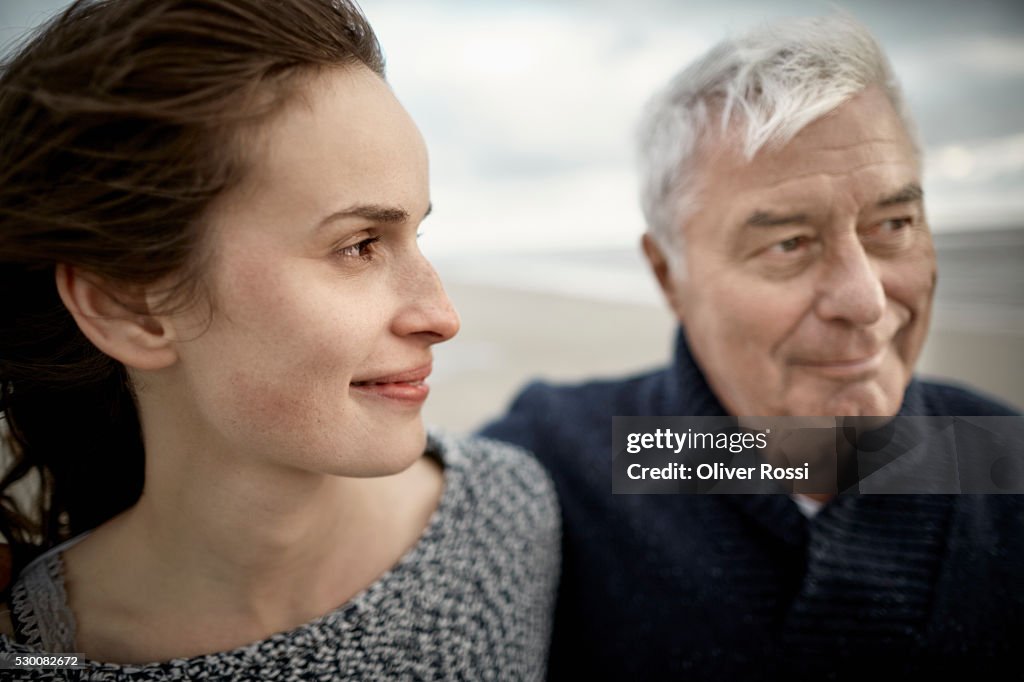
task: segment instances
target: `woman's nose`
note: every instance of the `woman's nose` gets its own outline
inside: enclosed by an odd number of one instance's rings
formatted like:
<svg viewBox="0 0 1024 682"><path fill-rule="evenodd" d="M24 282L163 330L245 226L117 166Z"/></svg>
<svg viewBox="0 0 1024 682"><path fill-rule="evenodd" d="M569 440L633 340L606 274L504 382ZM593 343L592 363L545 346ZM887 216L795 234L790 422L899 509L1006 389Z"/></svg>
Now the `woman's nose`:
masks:
<svg viewBox="0 0 1024 682"><path fill-rule="evenodd" d="M403 306L395 319L394 330L396 334L404 336L415 334L421 334L432 343L438 343L449 340L457 334L460 328L460 319L433 266L420 254L415 270L407 280L402 292Z"/></svg>

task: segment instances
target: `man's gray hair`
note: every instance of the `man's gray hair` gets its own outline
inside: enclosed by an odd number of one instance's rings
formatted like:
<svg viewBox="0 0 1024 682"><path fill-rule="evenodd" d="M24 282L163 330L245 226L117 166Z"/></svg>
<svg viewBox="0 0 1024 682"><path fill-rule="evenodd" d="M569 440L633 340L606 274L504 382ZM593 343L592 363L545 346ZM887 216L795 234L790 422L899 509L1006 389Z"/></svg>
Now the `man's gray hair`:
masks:
<svg viewBox="0 0 1024 682"><path fill-rule="evenodd" d="M650 232L673 258L681 249L681 225L695 210L698 191L696 166L701 145L714 137L712 133L736 129L743 154L749 159L767 145L782 146L813 121L830 112L870 85L883 89L913 140L913 127L903 105L900 90L884 52L866 28L846 14L826 17L790 20L767 25L737 38L724 40L676 76L647 105L638 132L642 206Z"/></svg>

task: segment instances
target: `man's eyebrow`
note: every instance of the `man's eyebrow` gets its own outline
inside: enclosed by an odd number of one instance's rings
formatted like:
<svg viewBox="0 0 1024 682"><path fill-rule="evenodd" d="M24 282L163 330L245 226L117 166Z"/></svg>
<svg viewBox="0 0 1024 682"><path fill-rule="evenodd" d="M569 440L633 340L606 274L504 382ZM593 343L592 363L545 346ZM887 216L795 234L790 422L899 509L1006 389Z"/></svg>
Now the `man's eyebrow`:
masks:
<svg viewBox="0 0 1024 682"><path fill-rule="evenodd" d="M409 219L410 215L408 211L398 206L389 206L377 204L358 204L330 214L320 221L318 227L339 219L353 217L363 218L377 223L394 224L403 222ZM432 202L424 214L424 218L432 212Z"/></svg>
<svg viewBox="0 0 1024 682"><path fill-rule="evenodd" d="M882 198L877 202L876 207L883 208L901 204L911 203L923 199L923 189L916 183L911 182L906 185L896 192Z"/></svg>
<svg viewBox="0 0 1024 682"><path fill-rule="evenodd" d="M781 215L763 211L755 211L745 222L745 226L756 227L769 227L794 224L804 223L808 222L808 216L804 213Z"/></svg>

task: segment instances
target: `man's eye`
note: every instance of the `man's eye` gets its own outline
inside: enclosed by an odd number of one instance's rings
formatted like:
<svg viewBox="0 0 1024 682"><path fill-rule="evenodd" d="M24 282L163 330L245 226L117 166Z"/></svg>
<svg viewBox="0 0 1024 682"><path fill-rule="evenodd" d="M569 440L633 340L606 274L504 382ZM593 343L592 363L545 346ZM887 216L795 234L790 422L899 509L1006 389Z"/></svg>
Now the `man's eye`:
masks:
<svg viewBox="0 0 1024 682"><path fill-rule="evenodd" d="M788 253L794 252L806 245L807 238L802 236L797 236L785 240L776 244L774 248L779 252Z"/></svg>
<svg viewBox="0 0 1024 682"><path fill-rule="evenodd" d="M897 232L905 228L910 227L913 223L913 219L909 217L901 217L899 218L887 219L879 224L880 231L887 233Z"/></svg>

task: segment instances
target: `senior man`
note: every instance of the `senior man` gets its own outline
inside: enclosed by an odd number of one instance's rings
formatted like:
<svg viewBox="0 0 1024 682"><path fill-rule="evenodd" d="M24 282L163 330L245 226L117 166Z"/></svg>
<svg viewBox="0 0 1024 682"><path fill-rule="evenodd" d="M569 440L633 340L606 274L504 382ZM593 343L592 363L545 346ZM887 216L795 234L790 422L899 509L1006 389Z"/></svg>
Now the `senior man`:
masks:
<svg viewBox="0 0 1024 682"><path fill-rule="evenodd" d="M911 373L926 336L936 277L935 256L923 205L920 155L889 64L873 38L854 20L839 16L779 23L719 44L673 79L650 103L641 128L642 196L648 227L642 246L680 328L673 364L659 371L626 379L561 386L534 383L519 395L507 414L482 432L534 450L557 482L564 516L564 562L551 655L551 677L558 679L766 679L981 672L1024 644L1024 505L1020 496L890 495L837 496L829 499L784 495L611 495L610 434L614 415L1012 415L1013 410L967 390L915 380Z"/></svg>

